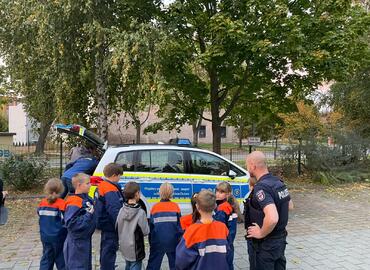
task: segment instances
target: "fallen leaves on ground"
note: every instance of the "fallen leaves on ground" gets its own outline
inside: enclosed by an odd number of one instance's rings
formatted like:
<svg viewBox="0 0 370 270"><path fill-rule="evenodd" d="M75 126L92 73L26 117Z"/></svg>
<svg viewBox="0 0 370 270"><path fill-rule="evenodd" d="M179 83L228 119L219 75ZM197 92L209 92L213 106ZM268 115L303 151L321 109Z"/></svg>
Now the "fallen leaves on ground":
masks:
<svg viewBox="0 0 370 270"><path fill-rule="evenodd" d="M37 214L36 209L40 199L31 199L27 200L21 199L17 200L10 200L6 201L5 205L9 210L9 215L8 222L5 226L0 226L0 242L14 242L18 238L22 236L22 232L29 230L29 226L37 226Z"/></svg>
<svg viewBox="0 0 370 270"><path fill-rule="evenodd" d="M361 198L369 200L370 196L370 184L365 182L359 182L361 183L355 182L357 183L349 183L340 185L330 186L324 190L330 194L331 194L346 198L347 199L359 199Z"/></svg>

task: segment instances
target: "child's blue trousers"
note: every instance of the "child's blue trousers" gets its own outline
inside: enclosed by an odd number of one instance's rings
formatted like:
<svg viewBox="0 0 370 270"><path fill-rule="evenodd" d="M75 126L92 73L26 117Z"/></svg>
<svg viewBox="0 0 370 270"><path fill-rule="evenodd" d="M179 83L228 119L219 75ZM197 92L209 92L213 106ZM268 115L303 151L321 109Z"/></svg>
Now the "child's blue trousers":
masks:
<svg viewBox="0 0 370 270"><path fill-rule="evenodd" d="M63 246L64 242L60 240L60 242L53 243L47 242L42 242L43 248L43 254L40 263L40 270L53 270L54 264L55 264L58 270L65 270L65 263L63 253Z"/></svg>

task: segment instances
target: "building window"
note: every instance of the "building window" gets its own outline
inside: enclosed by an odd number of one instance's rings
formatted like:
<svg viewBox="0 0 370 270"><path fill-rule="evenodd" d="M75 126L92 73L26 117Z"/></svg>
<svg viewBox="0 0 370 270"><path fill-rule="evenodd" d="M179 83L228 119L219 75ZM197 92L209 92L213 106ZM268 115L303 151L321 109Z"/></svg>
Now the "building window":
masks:
<svg viewBox="0 0 370 270"><path fill-rule="evenodd" d="M202 125L201 125L199 129L199 138L205 138L206 136L206 126Z"/></svg>
<svg viewBox="0 0 370 270"><path fill-rule="evenodd" d="M226 138L226 126L222 126L220 127L221 129L221 138Z"/></svg>

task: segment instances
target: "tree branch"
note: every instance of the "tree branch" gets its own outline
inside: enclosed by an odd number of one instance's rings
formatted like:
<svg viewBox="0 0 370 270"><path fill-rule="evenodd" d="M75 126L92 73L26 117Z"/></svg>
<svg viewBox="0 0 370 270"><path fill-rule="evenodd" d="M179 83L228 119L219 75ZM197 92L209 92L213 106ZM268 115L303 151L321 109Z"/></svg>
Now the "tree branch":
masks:
<svg viewBox="0 0 370 270"><path fill-rule="evenodd" d="M218 91L218 94L222 92L222 95L218 97L218 101L220 105L225 99L229 91L230 90L228 90L225 88L221 89Z"/></svg>
<svg viewBox="0 0 370 270"><path fill-rule="evenodd" d="M220 118L221 122L222 121L229 115L231 111L234 107L241 95L241 91L239 90L240 91L236 91L234 95L231 100L231 101L227 107L224 113Z"/></svg>
<svg viewBox="0 0 370 270"><path fill-rule="evenodd" d="M201 118L207 121L212 122L212 119L207 118L203 116L201 116Z"/></svg>
<svg viewBox="0 0 370 270"><path fill-rule="evenodd" d="M150 113L152 104L150 104L149 107L147 115L144 121L140 123L140 127L141 126L148 120Z"/></svg>

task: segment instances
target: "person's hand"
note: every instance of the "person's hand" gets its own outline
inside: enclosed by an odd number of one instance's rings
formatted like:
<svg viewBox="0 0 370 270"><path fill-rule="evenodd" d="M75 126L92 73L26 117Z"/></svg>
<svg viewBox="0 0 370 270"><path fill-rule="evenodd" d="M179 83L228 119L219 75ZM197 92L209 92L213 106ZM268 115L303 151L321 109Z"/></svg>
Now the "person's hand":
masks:
<svg viewBox="0 0 370 270"><path fill-rule="evenodd" d="M260 239L264 237L262 235L262 231L261 229L257 223L253 223L253 225L248 227L247 233L247 237L250 238Z"/></svg>
<svg viewBox="0 0 370 270"><path fill-rule="evenodd" d="M3 195L3 198L6 198L8 194L8 192L6 191L2 191Z"/></svg>
<svg viewBox="0 0 370 270"><path fill-rule="evenodd" d="M87 204L86 202L86 207L87 205L86 210L86 211L90 213L91 214L95 213L94 212L94 208L93 204L92 204L88 202Z"/></svg>

